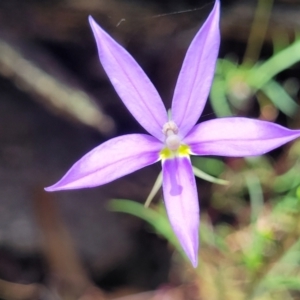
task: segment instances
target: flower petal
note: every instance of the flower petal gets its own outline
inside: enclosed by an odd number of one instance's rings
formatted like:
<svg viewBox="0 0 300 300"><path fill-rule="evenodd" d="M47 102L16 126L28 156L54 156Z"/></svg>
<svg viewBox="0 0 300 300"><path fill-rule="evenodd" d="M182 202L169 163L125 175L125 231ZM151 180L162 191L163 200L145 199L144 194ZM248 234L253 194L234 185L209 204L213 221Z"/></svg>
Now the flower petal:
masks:
<svg viewBox="0 0 300 300"><path fill-rule="evenodd" d="M139 169L154 163L159 160L159 151L161 150L162 146L161 142L149 135L135 134L130 134L114 138L106 142L95 148L84 156L71 167L71 168L62 179L52 186L45 189L47 191L52 191L74 189L92 187L105 184Z"/></svg>
<svg viewBox="0 0 300 300"><path fill-rule="evenodd" d="M180 72L175 90L172 105L172 119L177 124L180 129L180 133L183 138L197 122L204 108L212 83L220 42L219 22L220 12L220 5L219 0L216 0L214 7L208 18L193 40L188 50Z"/></svg>
<svg viewBox="0 0 300 300"><path fill-rule="evenodd" d="M195 267L197 266L198 256L198 241L199 215L199 206L195 179L190 161L188 157L174 157L176 158L164 160L162 164L163 172L163 194L167 212L171 225L181 244L187 256Z"/></svg>
<svg viewBox="0 0 300 300"><path fill-rule="evenodd" d="M138 122L151 134L163 142L164 137L162 131L162 127L168 121L166 109L158 93L149 79L141 68L128 52L115 41L94 21L92 17L89 17L89 21L97 44L99 57L103 67L115 89L123 102Z"/></svg>
<svg viewBox="0 0 300 300"><path fill-rule="evenodd" d="M223 118L207 121L196 125L184 140L185 143L189 145L193 154L200 155L214 155L240 157L245 156L261 155L278 147L300 136L300 130L291 130L276 124L270 122L236 117L238 118Z"/></svg>

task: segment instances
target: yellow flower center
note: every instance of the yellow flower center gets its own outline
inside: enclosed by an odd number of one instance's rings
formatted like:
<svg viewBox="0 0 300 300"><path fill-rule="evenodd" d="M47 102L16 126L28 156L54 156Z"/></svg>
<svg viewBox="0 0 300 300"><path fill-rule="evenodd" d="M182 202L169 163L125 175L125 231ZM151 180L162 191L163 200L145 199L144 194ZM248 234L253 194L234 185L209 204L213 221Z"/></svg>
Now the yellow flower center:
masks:
<svg viewBox="0 0 300 300"><path fill-rule="evenodd" d="M169 159L178 156L189 156L190 152L190 148L186 145L181 143L181 139L178 134L178 128L175 122L171 121L170 121L166 123L165 123L162 130L166 138L165 139L165 147L161 150L160 155L161 159L166 160L164 159Z"/></svg>

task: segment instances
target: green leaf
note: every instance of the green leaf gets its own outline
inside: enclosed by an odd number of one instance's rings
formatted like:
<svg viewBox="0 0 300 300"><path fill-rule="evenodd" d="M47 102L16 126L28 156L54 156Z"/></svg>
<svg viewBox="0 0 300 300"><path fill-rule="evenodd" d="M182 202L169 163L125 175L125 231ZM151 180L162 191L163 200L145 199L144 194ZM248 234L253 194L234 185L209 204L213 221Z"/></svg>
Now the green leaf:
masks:
<svg viewBox="0 0 300 300"><path fill-rule="evenodd" d="M259 66L255 67L255 71L249 79L249 84L255 88L260 89L269 81L275 76L282 71L290 67L299 61L300 61L300 40L296 40L295 42L283 50L274 55L266 61Z"/></svg>
<svg viewBox="0 0 300 300"><path fill-rule="evenodd" d="M227 185L230 183L227 181L222 179L216 178L208 174L193 166L192 167L194 175L204 180L214 183L223 185Z"/></svg>
<svg viewBox="0 0 300 300"><path fill-rule="evenodd" d="M215 113L218 117L232 116L233 114L232 112L229 104L226 97L226 85L225 81L217 76L216 76L213 82L210 93L210 101L213 109Z"/></svg>
<svg viewBox="0 0 300 300"><path fill-rule="evenodd" d="M296 290L300 290L300 278L294 277L279 276L275 276L271 278L270 278L264 282L263 286L268 289L271 290L287 289Z"/></svg>
<svg viewBox="0 0 300 300"><path fill-rule="evenodd" d="M282 87L282 86L275 81L274 80L270 80L267 84L262 87L261 89L265 94L273 103L278 109L288 116L293 117L299 110L299 106L295 102L289 95Z"/></svg>
<svg viewBox="0 0 300 300"><path fill-rule="evenodd" d="M164 207L159 210L155 210L151 208L147 208L142 204L134 201L122 199L112 199L108 204L108 208L113 211L118 212L127 213L142 219L148 223L154 228L156 232L164 237L169 243L173 245L180 254L187 260L188 260L180 245L178 240L173 231L170 224L166 213Z"/></svg>

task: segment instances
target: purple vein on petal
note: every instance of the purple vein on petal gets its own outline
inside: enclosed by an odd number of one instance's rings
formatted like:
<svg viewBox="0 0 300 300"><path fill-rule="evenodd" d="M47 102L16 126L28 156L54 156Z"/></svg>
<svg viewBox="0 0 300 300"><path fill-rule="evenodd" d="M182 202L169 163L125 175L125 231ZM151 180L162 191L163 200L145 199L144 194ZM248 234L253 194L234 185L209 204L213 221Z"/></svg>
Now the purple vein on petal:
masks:
<svg viewBox="0 0 300 300"><path fill-rule="evenodd" d="M270 122L245 118L235 117L237 118L221 118L203 122L195 126L185 138L183 141L189 145L193 154L200 155L214 155L239 157L261 155L278 147L300 136L300 130L292 130Z"/></svg>
<svg viewBox="0 0 300 300"><path fill-rule="evenodd" d="M198 254L198 241L199 215L199 209L198 198L195 179L190 161L188 157L176 157L176 158L164 160L162 163L163 173L163 192L165 204L169 220L174 231L187 256L195 267L197 266Z"/></svg>
<svg viewBox="0 0 300 300"><path fill-rule="evenodd" d="M94 21L92 17L89 17L89 21L94 34L98 49L99 57L103 67L124 104L140 124L151 134L162 141L164 137L161 131L164 124L167 120L167 113L163 103L157 91L147 76L141 68L128 52L120 45L115 41Z"/></svg>
<svg viewBox="0 0 300 300"><path fill-rule="evenodd" d="M174 94L172 105L172 117L173 119L180 129L180 133L184 137L188 132L197 122L204 108L210 89L213 78L215 67L219 49L220 40L219 23L220 7L219 0L217 0L212 11L204 24L194 38L188 50L179 75Z"/></svg>
<svg viewBox="0 0 300 300"><path fill-rule="evenodd" d="M131 173L146 166L153 164L159 160L159 151L161 150L162 144L155 138L149 135L137 134L131 134L114 138L100 145L92 150L75 163L62 179L54 185L47 188L45 190L50 191L74 189L93 187L105 184L123 176Z"/></svg>

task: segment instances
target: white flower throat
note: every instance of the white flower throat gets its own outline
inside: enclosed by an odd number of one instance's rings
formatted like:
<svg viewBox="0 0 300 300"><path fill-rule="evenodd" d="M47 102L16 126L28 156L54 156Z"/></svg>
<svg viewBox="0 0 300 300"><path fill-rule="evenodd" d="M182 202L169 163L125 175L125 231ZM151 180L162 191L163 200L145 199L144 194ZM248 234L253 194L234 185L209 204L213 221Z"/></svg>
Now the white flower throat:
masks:
<svg viewBox="0 0 300 300"><path fill-rule="evenodd" d="M178 128L175 122L171 121L165 123L162 130L165 136L165 142L166 146L171 150L174 151L178 150L179 147L181 143L181 139L180 138L177 134L178 134Z"/></svg>

